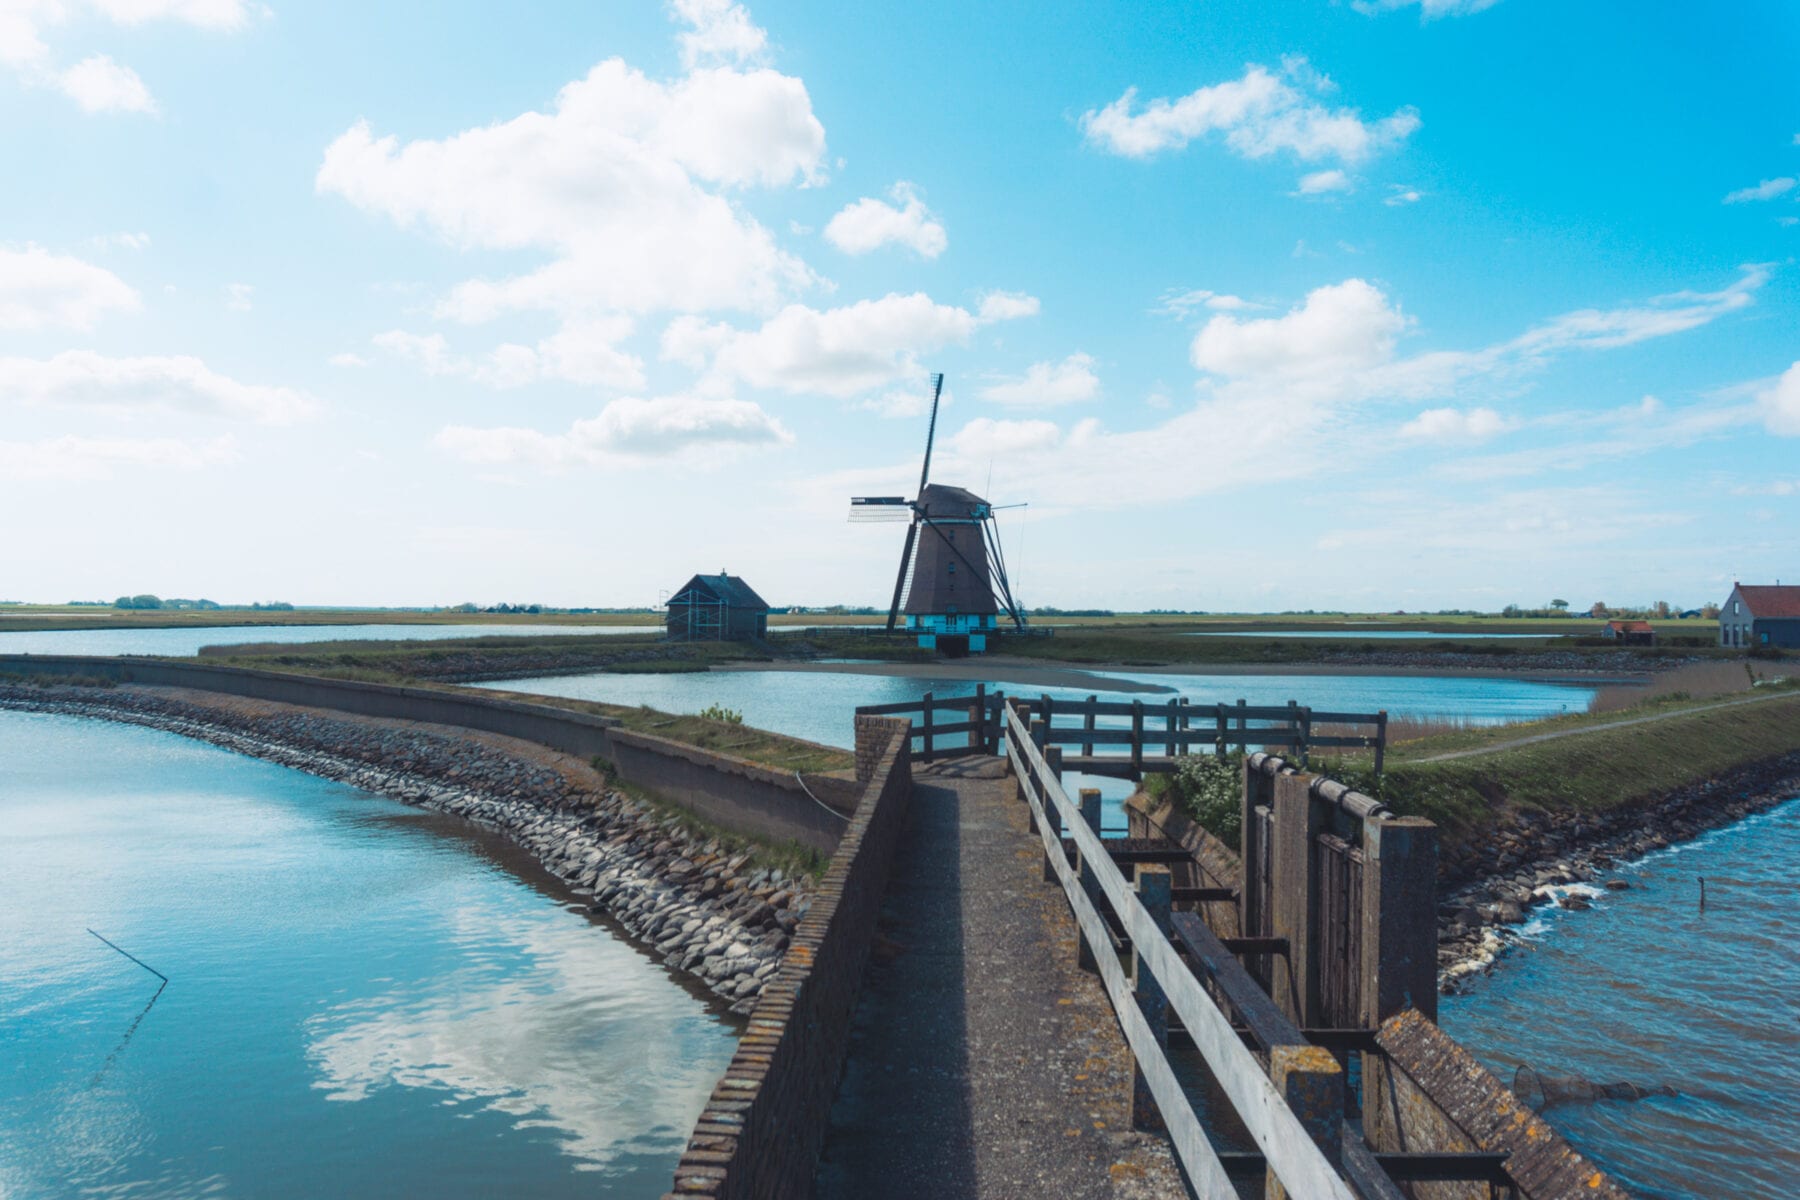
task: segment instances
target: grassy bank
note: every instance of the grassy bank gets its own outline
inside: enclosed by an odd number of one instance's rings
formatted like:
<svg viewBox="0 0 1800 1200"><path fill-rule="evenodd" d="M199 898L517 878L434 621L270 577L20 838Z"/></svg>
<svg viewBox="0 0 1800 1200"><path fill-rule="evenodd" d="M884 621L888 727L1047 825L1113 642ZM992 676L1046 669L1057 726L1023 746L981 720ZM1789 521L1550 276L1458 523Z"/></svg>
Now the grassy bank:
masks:
<svg viewBox="0 0 1800 1200"><path fill-rule="evenodd" d="M1315 767L1380 797L1398 812L1427 817L1440 824L1445 847L1453 849L1487 834L1515 811L1533 809L1551 813L1600 813L1652 799L1743 766L1800 751L1800 687L1791 682L1777 689L1761 690L1752 698L1695 700L1666 695L1621 712L1564 717L1501 729L1460 731L1395 747L1382 780L1373 780L1366 757L1315 763ZM1544 734L1558 735L1541 741L1523 742ZM1430 761L1443 753L1463 756Z"/></svg>

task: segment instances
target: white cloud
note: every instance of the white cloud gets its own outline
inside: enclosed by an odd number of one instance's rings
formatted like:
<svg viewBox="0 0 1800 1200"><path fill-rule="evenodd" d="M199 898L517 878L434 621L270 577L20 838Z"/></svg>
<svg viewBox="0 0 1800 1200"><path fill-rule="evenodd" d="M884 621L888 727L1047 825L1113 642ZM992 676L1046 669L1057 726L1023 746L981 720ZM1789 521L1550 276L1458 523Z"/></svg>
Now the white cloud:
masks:
<svg viewBox="0 0 1800 1200"><path fill-rule="evenodd" d="M1406 185L1394 184L1390 186L1390 193L1382 202L1389 207L1409 205L1417 202L1422 198L1422 194L1417 190Z"/></svg>
<svg viewBox="0 0 1800 1200"><path fill-rule="evenodd" d="M840 250L853 255L865 254L890 243L908 247L924 258L936 258L947 246L947 236L943 226L928 209L912 184L902 180L890 190L894 205L867 196L853 202L833 216L824 231L824 237Z"/></svg>
<svg viewBox="0 0 1800 1200"><path fill-rule="evenodd" d="M358 354L346 352L331 355L328 360L328 364L334 367L351 369L367 367L369 364L367 360Z"/></svg>
<svg viewBox="0 0 1800 1200"><path fill-rule="evenodd" d="M684 65L691 69L703 64L730 63L739 64L761 62L767 47L767 32L753 24L744 6L727 0L671 0L670 9L676 18L691 27L677 36Z"/></svg>
<svg viewBox="0 0 1800 1200"><path fill-rule="evenodd" d="M203 442L188 442L167 438L137 439L97 439L70 435L32 442L0 441L0 480L88 480L106 478L122 467L192 470L237 459L235 442L229 435Z"/></svg>
<svg viewBox="0 0 1800 1200"><path fill-rule="evenodd" d="M1515 426L1491 408L1479 407L1474 409L1437 408L1426 410L1399 428L1400 437L1417 441L1470 443L1484 441Z"/></svg>
<svg viewBox="0 0 1800 1200"><path fill-rule="evenodd" d="M1331 157L1351 166L1406 138L1421 125L1416 111L1406 107L1378 121L1364 122L1354 108L1329 109L1309 98L1306 91L1329 91L1329 82L1316 74L1304 58L1285 59L1280 74L1252 63L1241 78L1201 88L1173 101L1157 98L1137 110L1137 89L1131 88L1109 106L1083 114L1080 124L1089 143L1125 157L1144 158L1217 132L1238 154L1255 160L1284 150L1307 162Z"/></svg>
<svg viewBox="0 0 1800 1200"><path fill-rule="evenodd" d="M58 87L86 112L130 112L153 113L157 111L156 104L144 82L132 68L117 63L109 55L92 55L58 75Z"/></svg>
<svg viewBox="0 0 1800 1200"><path fill-rule="evenodd" d="M872 412L886 419L906 419L924 416L930 409L931 389L928 377L922 375L913 385L898 387L876 396L859 401L853 406L860 410ZM948 410L954 403L954 393L946 387L939 399L940 411Z"/></svg>
<svg viewBox="0 0 1800 1200"><path fill-rule="evenodd" d="M247 312L253 309L254 286L246 283L236 282L225 285L226 306L230 311Z"/></svg>
<svg viewBox="0 0 1800 1200"><path fill-rule="evenodd" d="M151 243L151 237L145 232L118 232L113 234L97 235L88 239L88 245L96 249L121 248L136 251L146 249Z"/></svg>
<svg viewBox="0 0 1800 1200"><path fill-rule="evenodd" d="M1732 495L1764 495L1781 497L1800 496L1800 479L1775 480L1764 484L1745 484L1732 487Z"/></svg>
<svg viewBox="0 0 1800 1200"><path fill-rule="evenodd" d="M248 419L281 425L314 414L318 403L304 392L284 387L244 384L210 370L199 358L180 356L109 357L88 350L67 351L45 360L14 357L0 358L0 397L28 404L63 406L90 406L128 413L148 410L177 411Z"/></svg>
<svg viewBox="0 0 1800 1200"><path fill-rule="evenodd" d="M1331 169L1307 174L1300 179L1297 188L1297 194L1304 196L1319 195L1353 190L1354 182L1346 172L1338 169Z"/></svg>
<svg viewBox="0 0 1800 1200"><path fill-rule="evenodd" d="M1396 341L1409 322L1379 289L1359 278L1309 292L1304 303L1280 317L1247 320L1223 314L1213 317L1197 334L1191 346L1191 359L1200 370L1229 378L1279 379L1296 384L1316 381L1336 387L1349 374L1374 367L1390 359Z"/></svg>
<svg viewBox="0 0 1800 1200"><path fill-rule="evenodd" d="M1037 316L1041 308L1039 298L1024 293L1001 291L990 291L981 296L978 307L978 318L985 323Z"/></svg>
<svg viewBox="0 0 1800 1200"><path fill-rule="evenodd" d="M564 434L546 434L529 428L449 426L439 432L433 445L457 459L480 465L520 465L559 469L581 466L619 465L676 458L701 466L750 450L789 444L793 435L776 419L754 403L733 399L674 396L654 399L624 398L610 402L597 417L574 422Z"/></svg>
<svg viewBox="0 0 1800 1200"><path fill-rule="evenodd" d="M1785 436L1800 436L1800 361L1797 361L1772 384L1758 395L1758 402L1763 420L1770 432Z"/></svg>
<svg viewBox="0 0 1800 1200"><path fill-rule="evenodd" d="M1100 380L1094 371L1095 359L1084 353L1074 353L1060 362L1040 362L1030 366L1024 376L1004 379L983 388L980 393L983 399L1003 405L1022 407L1053 407L1089 401L1099 394Z"/></svg>
<svg viewBox="0 0 1800 1200"><path fill-rule="evenodd" d="M1415 4L1420 5L1422 22L1446 16L1464 16L1480 12L1496 4L1500 0L1352 0L1352 7L1364 15L1370 15L1407 8Z"/></svg>
<svg viewBox="0 0 1800 1200"><path fill-rule="evenodd" d="M1197 309L1202 307L1216 311L1239 311L1260 307L1236 295L1219 293L1204 289L1180 290L1173 289L1164 293L1153 313L1185 319Z"/></svg>
<svg viewBox="0 0 1800 1200"><path fill-rule="evenodd" d="M968 339L985 320L961 308L937 303L924 293L896 294L822 311L799 305L788 306L754 332L685 323L677 341L689 364L701 362L710 346L712 378L717 382L740 381L758 389L778 389L793 393L848 397L923 373L916 355ZM996 305L996 311L1019 312L1026 306L1013 303ZM670 335L665 335L665 353L669 352Z"/></svg>
<svg viewBox="0 0 1800 1200"><path fill-rule="evenodd" d="M250 9L245 0L5 0L0 5L0 63L12 69L27 85L60 89L87 112L156 112L156 104L147 86L131 67L117 62L108 54L94 54L67 68L59 68L43 36L45 30L91 13L119 25L135 26L155 21L168 21L216 32L232 32L247 24Z"/></svg>
<svg viewBox="0 0 1800 1200"><path fill-rule="evenodd" d="M1763 180L1759 184L1734 191L1724 196L1722 204L1734 204L1769 200L1781 196L1794 189L1799 181L1792 177L1778 177Z"/></svg>
<svg viewBox="0 0 1800 1200"><path fill-rule="evenodd" d="M87 330L107 313L136 311L141 305L138 293L110 271L70 256L56 254L30 243L21 249L0 248L0 330L31 332L57 328Z"/></svg>
<svg viewBox="0 0 1800 1200"><path fill-rule="evenodd" d="M657 82L614 58L562 89L549 113L534 112L437 140L399 141L358 122L328 146L315 180L316 189L465 249L542 250L550 262L521 276L466 281L441 302L440 313L469 322L489 319L509 311L539 309L566 315L610 311L769 309L786 294L813 281L811 271L720 189L805 183L817 176L825 138L802 81L767 70L700 69L669 83Z"/></svg>
<svg viewBox="0 0 1800 1200"><path fill-rule="evenodd" d="M372 337L375 346L420 365L427 375L467 377L498 388L513 388L547 379L621 389L639 388L644 382L641 360L619 349L617 344L632 334L636 325L628 316L618 315L567 320L556 332L531 346L515 343L500 344L478 360L451 351L447 339L440 333L420 334L394 329Z"/></svg>

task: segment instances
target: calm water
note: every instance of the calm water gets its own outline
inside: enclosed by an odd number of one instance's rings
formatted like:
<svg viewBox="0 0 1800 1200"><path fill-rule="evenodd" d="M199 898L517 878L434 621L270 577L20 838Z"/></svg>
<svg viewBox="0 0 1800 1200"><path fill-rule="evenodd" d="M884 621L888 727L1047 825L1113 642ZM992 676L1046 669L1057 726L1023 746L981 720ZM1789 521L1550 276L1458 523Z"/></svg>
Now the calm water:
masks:
<svg viewBox="0 0 1800 1200"><path fill-rule="evenodd" d="M470 834L466 826L330 782L152 730L60 717L0 711L0 1195L12 1200L67 1196L129 1197L660 1196L691 1125L735 1047L735 1032L652 962L594 925L558 886L503 843ZM90 926L172 978L155 1002L157 979L84 932Z"/></svg>
<svg viewBox="0 0 1800 1200"><path fill-rule="evenodd" d="M1594 695L1593 689L1509 679L1399 676L1226 676L1145 673L1103 673L1094 687L1077 689L1014 685L990 680L986 686L1024 695L1078 700L1094 693L1107 699L1144 700L1148 708L1182 696L1194 703L1284 704L1289 698L1325 711L1373 712L1385 707L1393 717L1457 715L1479 723L1532 718L1566 711L1585 711ZM633 705L643 704L672 713L696 713L715 703L742 713L747 724L846 749L854 744L852 711L856 706L917 700L929 691L938 696L972 694L975 684L969 681L854 673L731 670L669 674L593 674L499 681L476 686ZM1103 797L1103 830L1122 833L1127 825L1121 804L1133 787L1123 781L1069 773L1070 787L1099 787ZM1105 691L1103 681L1107 678L1133 681L1161 689L1157 695Z"/></svg>
<svg viewBox="0 0 1800 1200"><path fill-rule="evenodd" d="M1598 1081L1672 1085L1681 1096L1550 1107L1545 1118L1640 1197L1785 1198L1800 1192L1800 949L1794 926L1800 911L1800 799L1781 807L1650 857L1623 872L1633 889L1599 895L1591 912L1552 912L1536 925L1537 939L1514 951L1466 994L1441 999L1442 1025L1509 1082L1520 1062L1546 1073L1574 1073ZM1707 911L1698 911L1698 876L1706 879Z"/></svg>

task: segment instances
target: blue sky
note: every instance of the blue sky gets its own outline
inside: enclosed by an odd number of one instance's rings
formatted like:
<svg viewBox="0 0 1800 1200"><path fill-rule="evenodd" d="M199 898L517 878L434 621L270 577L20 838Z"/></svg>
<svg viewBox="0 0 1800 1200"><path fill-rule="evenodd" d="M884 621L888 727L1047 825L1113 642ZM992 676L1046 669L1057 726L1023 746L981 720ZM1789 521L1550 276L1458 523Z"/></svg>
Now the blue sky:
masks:
<svg viewBox="0 0 1800 1200"><path fill-rule="evenodd" d="M849 495L899 492L916 480L928 372L950 378L933 475L1014 504L1002 528L1026 604L1240 610L1719 600L1734 580L1800 579L1800 12L1786 4L1556 4L1527 1L1039 6L750 4L259 4L238 0L0 0L0 539L0 599L57 600L141 592L303 602L649 604L695 570L731 569L778 603L886 602L901 532L844 521Z"/></svg>

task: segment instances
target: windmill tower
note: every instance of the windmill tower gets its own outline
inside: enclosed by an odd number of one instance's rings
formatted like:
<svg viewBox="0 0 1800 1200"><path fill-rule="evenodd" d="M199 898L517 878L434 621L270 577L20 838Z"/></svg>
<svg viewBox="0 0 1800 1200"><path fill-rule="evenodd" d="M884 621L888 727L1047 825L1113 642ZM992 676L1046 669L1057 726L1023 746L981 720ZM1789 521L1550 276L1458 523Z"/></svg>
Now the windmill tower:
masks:
<svg viewBox="0 0 1800 1200"><path fill-rule="evenodd" d="M914 498L895 496L851 498L851 521L905 521L909 522L887 621L889 632L899 627L916 634L920 646L955 654L986 651L987 635L1006 627L1022 631L1027 624L1012 595L992 504L965 488L929 482L929 474L943 375L934 374L930 421L918 492Z"/></svg>

